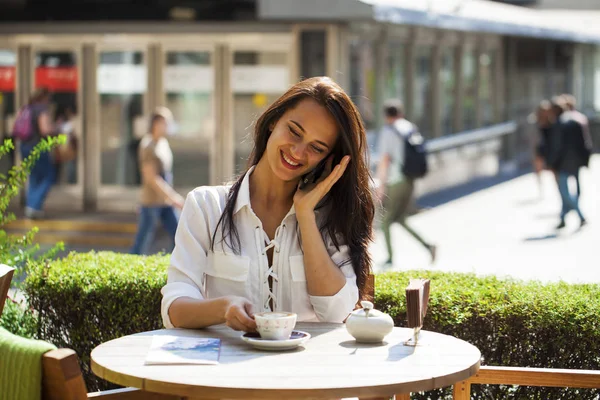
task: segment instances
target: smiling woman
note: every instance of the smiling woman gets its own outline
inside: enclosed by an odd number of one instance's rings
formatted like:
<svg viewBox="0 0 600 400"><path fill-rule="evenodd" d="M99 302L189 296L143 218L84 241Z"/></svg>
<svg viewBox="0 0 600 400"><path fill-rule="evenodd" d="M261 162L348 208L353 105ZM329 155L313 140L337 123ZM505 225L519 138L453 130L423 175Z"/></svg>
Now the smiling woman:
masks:
<svg viewBox="0 0 600 400"><path fill-rule="evenodd" d="M299 82L273 103L257 120L254 133L254 147L248 161L248 168L231 186L199 187L188 195L180 220L166 286L163 290L162 314L165 326L195 328L224 323L237 330L255 331L254 312L284 311L297 313L299 321L342 322L351 311L364 290L371 263L367 248L372 239L374 207L369 183L371 179L366 161L366 140L364 127L357 109L343 90L328 77L316 77Z"/></svg>

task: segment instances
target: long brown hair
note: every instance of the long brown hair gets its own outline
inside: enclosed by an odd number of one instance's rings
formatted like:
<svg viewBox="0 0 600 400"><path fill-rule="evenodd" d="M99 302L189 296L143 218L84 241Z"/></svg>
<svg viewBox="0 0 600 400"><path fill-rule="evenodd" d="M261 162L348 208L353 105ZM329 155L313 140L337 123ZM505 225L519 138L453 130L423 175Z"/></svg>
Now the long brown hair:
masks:
<svg viewBox="0 0 600 400"><path fill-rule="evenodd" d="M357 285L363 298L366 280L371 269L371 260L368 250L368 245L373 239L372 224L374 216L374 204L370 186L371 178L367 160L367 144L364 125L357 109L346 93L333 81L327 77L314 77L297 83L271 105L256 121L254 132L254 147L248 160L248 168L257 164L265 152L271 133L271 128L287 110L294 108L302 99L311 98L327 109L337 122L340 135L332 152L334 166L338 164L345 155L350 155L351 159L342 177L330 190L321 207L328 210L323 226L319 227L322 233L327 233L339 250L339 237L349 248L350 259L346 262L351 262L357 277ZM240 175L229 191L226 206L213 235L211 247L214 251L216 232L221 227L222 237L237 254L240 250L240 239L233 220L233 213L238 194L245 174Z"/></svg>
<svg viewBox="0 0 600 400"><path fill-rule="evenodd" d="M29 101L29 105L39 103L48 99L50 99L49 98L51 94L50 90L46 87L39 87L34 90L30 96Z"/></svg>

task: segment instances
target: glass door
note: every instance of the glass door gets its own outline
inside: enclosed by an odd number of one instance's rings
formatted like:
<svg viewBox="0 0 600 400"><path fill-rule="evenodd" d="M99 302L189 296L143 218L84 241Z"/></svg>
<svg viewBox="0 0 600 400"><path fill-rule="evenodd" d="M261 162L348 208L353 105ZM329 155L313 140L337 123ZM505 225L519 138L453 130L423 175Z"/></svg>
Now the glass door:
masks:
<svg viewBox="0 0 600 400"><path fill-rule="evenodd" d="M232 112L233 118L232 122L235 153L234 164L234 171L236 175L245 170L253 145L253 133L254 123L265 109L290 87L290 71L288 51L258 50L240 50L233 51L233 60L230 77L230 85L233 97Z"/></svg>
<svg viewBox="0 0 600 400"><path fill-rule="evenodd" d="M145 50L119 50L103 49L98 52L97 81L97 90L99 98L100 142L100 176L99 209L122 209L129 212L135 208L138 190L141 180L140 172L137 163L137 150L140 140L147 131L149 122L145 114L145 98L147 91L147 72Z"/></svg>
<svg viewBox="0 0 600 400"><path fill-rule="evenodd" d="M32 77L31 81L33 89L45 87L51 92L49 112L54 134L63 134L72 139L77 149L75 159L57 164L57 176L55 185L48 195L47 204L49 208L58 209L81 209L83 205L82 176L83 160L81 156L83 149L83 134L81 112L81 92L80 69L81 56L79 47L75 45L54 43L44 43L32 48Z"/></svg>
<svg viewBox="0 0 600 400"><path fill-rule="evenodd" d="M214 71L212 50L171 50L167 49L164 53L163 80L165 104L171 111L174 117L174 122L170 129L168 138L173 154L173 166L174 184L179 193L184 195L197 186L213 184L211 177L214 163L215 152Z"/></svg>
<svg viewBox="0 0 600 400"><path fill-rule="evenodd" d="M11 132L16 114L15 109L16 73L16 52L7 48L0 48L0 139L3 141L11 136ZM15 162L15 153L12 152L0 158L0 173L6 174Z"/></svg>
<svg viewBox="0 0 600 400"><path fill-rule="evenodd" d="M54 128L54 132L76 137L80 137L82 132L79 114L78 94L79 86L78 56L76 51L62 50L37 50L34 54L34 88L46 87L51 93L50 115ZM59 172L57 176L57 184L62 185L78 184L78 160L76 159L71 162L59 165Z"/></svg>

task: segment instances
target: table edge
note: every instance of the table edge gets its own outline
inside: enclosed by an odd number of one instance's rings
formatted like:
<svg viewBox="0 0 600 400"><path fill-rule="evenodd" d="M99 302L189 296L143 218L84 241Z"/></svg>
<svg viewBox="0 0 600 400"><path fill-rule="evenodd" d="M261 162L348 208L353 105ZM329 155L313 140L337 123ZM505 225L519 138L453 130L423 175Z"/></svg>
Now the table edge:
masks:
<svg viewBox="0 0 600 400"><path fill-rule="evenodd" d="M382 385L368 386L357 386L342 388L273 389L257 388L233 388L196 385L192 386L180 383L164 382L122 373L117 373L100 365L93 358L95 347L90 354L91 368L92 372L100 378L119 385L133 387L152 392L182 396L196 396L200 392L209 397L240 399L251 399L255 398L270 399L279 399L283 397L300 398L306 397L328 399L338 397L364 397L389 396L394 394L427 391L449 386L461 381L465 380L479 372L481 361L481 353L477 347L466 341L479 352L479 357L472 365L442 377L430 377L416 381ZM143 332L148 333L162 330ZM139 333L127 336L139 335ZM446 335L438 332L433 333Z"/></svg>

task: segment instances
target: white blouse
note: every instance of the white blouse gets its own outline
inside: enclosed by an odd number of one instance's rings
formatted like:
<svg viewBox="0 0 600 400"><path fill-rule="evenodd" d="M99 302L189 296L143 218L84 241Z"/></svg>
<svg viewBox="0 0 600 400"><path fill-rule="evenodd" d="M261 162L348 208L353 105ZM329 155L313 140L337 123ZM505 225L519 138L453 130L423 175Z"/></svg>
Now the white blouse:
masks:
<svg viewBox="0 0 600 400"><path fill-rule="evenodd" d="M255 312L270 311L271 300L275 311L288 311L296 313L299 321L342 322L354 308L358 300L358 290L355 273L349 259L348 246L341 244L338 252L329 236L325 244L333 262L339 266L346 278L346 285L334 296L312 296L308 295L303 253L299 243L297 222L293 206L277 229L272 241L262 229L262 223L251 208L249 189L249 178L253 168L243 178L234 210L233 219L238 231L240 242L240 255L236 254L222 239L221 225L216 233L214 251L210 250L212 235L225 208L230 186L199 187L188 194L180 219L175 239L175 247L171 257L167 283L162 289L163 296L161 310L164 326L168 328L174 327L168 315L169 306L178 298L209 299L230 295L245 297L253 304ZM273 265L268 265L267 251L273 247ZM272 277L272 292L269 288L268 278ZM320 213L317 209L316 214L318 222Z"/></svg>

